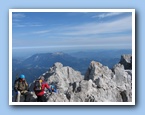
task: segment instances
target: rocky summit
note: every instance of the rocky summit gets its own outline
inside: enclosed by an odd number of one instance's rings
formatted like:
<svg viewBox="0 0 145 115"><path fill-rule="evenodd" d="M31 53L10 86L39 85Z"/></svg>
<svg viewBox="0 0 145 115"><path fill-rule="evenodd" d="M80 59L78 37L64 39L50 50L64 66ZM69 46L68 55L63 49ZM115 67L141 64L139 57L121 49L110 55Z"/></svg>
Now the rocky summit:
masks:
<svg viewBox="0 0 145 115"><path fill-rule="evenodd" d="M56 85L58 91L59 92L50 94L47 91L46 94L47 98L47 102L132 102L132 56L130 55L122 55L121 58L120 62L118 64L114 65L113 69L110 69L106 66L105 66L98 62L94 61L91 62L84 76L78 71L76 71L72 68L67 66L62 66L64 65L58 62L57 62L47 71L42 75L46 78L45 79L49 85L54 84ZM30 90L33 95L33 98L31 97L30 101L36 101L36 97L34 93L33 92L33 82L30 86Z"/></svg>
<svg viewBox="0 0 145 115"><path fill-rule="evenodd" d="M126 54L128 55L123 55L122 54L121 59L119 63L125 66L123 67L126 69L132 69L132 55L130 54Z"/></svg>

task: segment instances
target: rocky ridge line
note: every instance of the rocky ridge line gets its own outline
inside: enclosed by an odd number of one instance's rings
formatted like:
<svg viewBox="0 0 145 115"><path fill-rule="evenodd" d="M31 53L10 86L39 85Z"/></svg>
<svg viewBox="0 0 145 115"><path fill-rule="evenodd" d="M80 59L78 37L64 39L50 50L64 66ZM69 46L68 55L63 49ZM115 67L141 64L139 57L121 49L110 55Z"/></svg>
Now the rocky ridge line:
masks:
<svg viewBox="0 0 145 115"><path fill-rule="evenodd" d="M53 65L48 71L43 74L48 84L54 84L56 85L58 89L58 93L54 93L51 95L49 95L48 102L131 102L132 100L132 56L130 55L122 55L121 58L120 63L116 64L112 70L98 62L92 61L84 77L81 73L77 71L76 71L70 67L66 66L65 67L60 63L58 62ZM34 98L30 101L35 101L36 97L34 93L32 93ZM30 89L32 90L33 86L32 82Z"/></svg>

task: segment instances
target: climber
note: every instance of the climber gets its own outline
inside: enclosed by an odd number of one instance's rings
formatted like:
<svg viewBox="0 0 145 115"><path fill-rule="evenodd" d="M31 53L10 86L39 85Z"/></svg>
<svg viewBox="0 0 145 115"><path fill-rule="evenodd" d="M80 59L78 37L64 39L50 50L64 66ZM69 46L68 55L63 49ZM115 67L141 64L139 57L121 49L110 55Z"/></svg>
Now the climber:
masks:
<svg viewBox="0 0 145 115"><path fill-rule="evenodd" d="M34 84L34 90L37 97L37 102L46 102L47 101L45 96L44 93L45 88L47 88L50 92L50 87L45 81L43 76L41 76L40 79L36 80Z"/></svg>
<svg viewBox="0 0 145 115"><path fill-rule="evenodd" d="M19 102L20 102L20 99L21 95L24 96L24 100L25 102L28 101L27 98L27 96L31 95L28 91L28 86L27 82L25 78L25 75L21 74L18 79L15 80L14 89L16 93L16 100L14 101Z"/></svg>
<svg viewBox="0 0 145 115"><path fill-rule="evenodd" d="M50 92L54 92L57 93L57 89L55 85L50 85Z"/></svg>

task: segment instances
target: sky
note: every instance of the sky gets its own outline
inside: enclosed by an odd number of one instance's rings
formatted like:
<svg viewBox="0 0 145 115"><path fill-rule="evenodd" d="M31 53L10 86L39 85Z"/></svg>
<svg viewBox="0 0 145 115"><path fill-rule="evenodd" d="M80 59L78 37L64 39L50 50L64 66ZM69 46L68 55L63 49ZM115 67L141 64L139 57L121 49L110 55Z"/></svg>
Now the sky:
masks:
<svg viewBox="0 0 145 115"><path fill-rule="evenodd" d="M132 13L130 12L13 12L12 15L12 48L13 52L33 52L52 51L71 50L78 49L82 50L87 49L131 49L132 45Z"/></svg>

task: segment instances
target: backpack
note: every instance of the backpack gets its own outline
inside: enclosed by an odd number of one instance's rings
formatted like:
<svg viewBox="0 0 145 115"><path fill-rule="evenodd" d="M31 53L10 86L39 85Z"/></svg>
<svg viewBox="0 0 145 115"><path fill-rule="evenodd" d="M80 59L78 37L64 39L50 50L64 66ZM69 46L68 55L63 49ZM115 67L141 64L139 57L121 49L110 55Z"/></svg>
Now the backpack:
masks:
<svg viewBox="0 0 145 115"><path fill-rule="evenodd" d="M35 81L34 86L34 90L37 91L41 91L42 89L42 80L38 80L40 79L36 80Z"/></svg>

